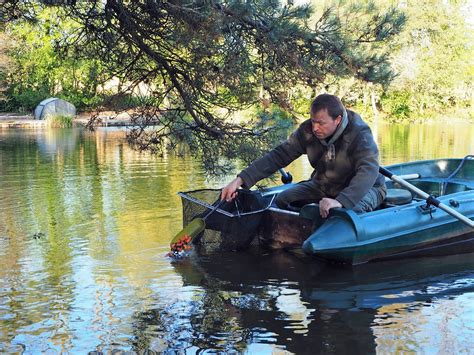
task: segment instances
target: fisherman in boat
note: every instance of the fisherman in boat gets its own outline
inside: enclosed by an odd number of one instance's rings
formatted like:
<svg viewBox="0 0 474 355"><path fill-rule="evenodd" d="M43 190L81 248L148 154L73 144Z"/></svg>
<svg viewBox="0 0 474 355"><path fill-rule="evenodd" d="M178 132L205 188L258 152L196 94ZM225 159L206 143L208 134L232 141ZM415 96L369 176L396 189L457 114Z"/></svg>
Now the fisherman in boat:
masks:
<svg viewBox="0 0 474 355"><path fill-rule="evenodd" d="M223 188L220 199L230 201L235 198L240 187L249 188L260 180L268 177L279 169L285 167L303 154L307 155L309 161L314 170L309 180L303 181L280 193L275 200L278 207L291 210L309 203L319 203L320 215L326 219L330 209L341 207L352 209L357 213L369 212L377 208L383 201L387 193L384 177L379 173L378 150L370 129L357 113L346 109L338 97L328 94L321 94L312 101L310 112L311 118L305 121L291 134L287 140L251 164L238 174L236 178Z"/></svg>

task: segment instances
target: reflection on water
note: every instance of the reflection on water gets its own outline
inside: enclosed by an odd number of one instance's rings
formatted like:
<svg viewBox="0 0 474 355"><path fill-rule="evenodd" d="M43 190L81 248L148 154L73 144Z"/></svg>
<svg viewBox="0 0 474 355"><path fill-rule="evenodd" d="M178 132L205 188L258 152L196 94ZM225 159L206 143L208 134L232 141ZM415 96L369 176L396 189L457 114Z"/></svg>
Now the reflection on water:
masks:
<svg viewBox="0 0 474 355"><path fill-rule="evenodd" d="M239 328L248 330L246 343L254 339L297 353L304 353L311 349L311 353L343 352L370 353L376 351L385 352L426 350L428 346L437 351L442 349L441 345L431 339L435 327L443 327L445 340L459 345L450 351L468 351L474 344L468 335L472 335L472 319L459 313L446 312L442 317L438 312L450 302L452 308L462 308L472 315L474 308L471 303L462 301L463 296L472 299L474 288L474 262L471 255L453 256L434 259L408 260L367 265L351 269L300 260L285 253L273 253L266 255L248 253L240 255L234 253L176 263L175 268L183 277L185 285L199 285L205 289L205 298L210 305L220 304L222 323L214 321L213 331L220 334L226 331L218 327L232 314L236 317ZM197 304L195 313L201 315L193 330L203 333L202 325L205 318L215 316L215 308ZM227 338L225 343L217 344L208 338L202 347L241 350L231 338ZM443 320L456 318L458 325L443 324Z"/></svg>
<svg viewBox="0 0 474 355"><path fill-rule="evenodd" d="M343 269L314 262L309 263L290 255L278 253L262 254L258 251L196 258L175 263L164 257L170 239L181 226L181 206L176 191L220 186L231 177L208 181L197 163L190 158L178 159L172 156L157 157L131 151L122 140L124 131L109 128L93 132L78 130L0 130L0 256L3 266L0 270L0 352L72 352L127 350L142 351L148 349L159 351L185 349L190 353L203 349L249 352L381 352L408 351L441 352L468 351L473 347L473 255L376 264L354 269ZM474 152L473 126L460 125L379 126L377 134L383 164L438 157L460 157ZM312 169L301 159L288 168L297 179L306 178Z"/></svg>

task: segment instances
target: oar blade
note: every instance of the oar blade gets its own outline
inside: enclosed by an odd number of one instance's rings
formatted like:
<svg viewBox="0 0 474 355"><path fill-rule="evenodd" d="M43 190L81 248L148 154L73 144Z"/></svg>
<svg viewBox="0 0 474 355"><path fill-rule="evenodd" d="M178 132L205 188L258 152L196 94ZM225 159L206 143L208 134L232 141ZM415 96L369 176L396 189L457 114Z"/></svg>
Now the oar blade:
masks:
<svg viewBox="0 0 474 355"><path fill-rule="evenodd" d="M182 239L186 235L190 237L191 241L195 239L197 235L199 235L205 228L205 223L204 219L200 218L195 218L178 233L176 234L172 240L171 239L170 245L172 245Z"/></svg>

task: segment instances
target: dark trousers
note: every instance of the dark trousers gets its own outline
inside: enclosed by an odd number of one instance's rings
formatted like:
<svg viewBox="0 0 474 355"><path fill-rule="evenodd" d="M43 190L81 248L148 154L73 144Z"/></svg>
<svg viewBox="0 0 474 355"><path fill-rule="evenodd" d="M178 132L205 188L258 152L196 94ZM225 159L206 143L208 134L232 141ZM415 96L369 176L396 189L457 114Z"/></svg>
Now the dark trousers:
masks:
<svg viewBox="0 0 474 355"><path fill-rule="evenodd" d="M284 209L292 209L295 207L301 207L306 204L313 203L318 203L323 198L327 196L317 183L311 180L301 182L290 188L282 192L276 197L275 201L278 207ZM385 185L378 187L372 187L362 200L353 207L353 210L357 213L361 213L373 211L375 209L382 203L386 195L386 187Z"/></svg>

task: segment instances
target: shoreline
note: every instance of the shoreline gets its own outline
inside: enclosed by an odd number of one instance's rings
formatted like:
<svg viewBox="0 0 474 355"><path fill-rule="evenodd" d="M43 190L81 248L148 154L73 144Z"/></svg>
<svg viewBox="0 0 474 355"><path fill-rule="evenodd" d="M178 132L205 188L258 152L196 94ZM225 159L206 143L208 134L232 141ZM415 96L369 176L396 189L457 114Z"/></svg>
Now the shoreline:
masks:
<svg viewBox="0 0 474 355"><path fill-rule="evenodd" d="M32 114L28 115L13 113L0 113L0 129L21 128L29 129L36 128L44 128L48 127L46 120L36 120ZM120 127L129 126L131 123L128 115L117 115L104 113L99 115L98 117L100 121L95 124L95 126L102 127ZM73 120L73 127L85 127L92 116L88 114L78 114Z"/></svg>
<svg viewBox="0 0 474 355"><path fill-rule="evenodd" d="M27 115L16 113L0 113L0 129L21 128L27 129L40 128L44 128L48 127L46 120L36 120L32 114ZM123 127L131 125L130 117L128 113L122 113L118 115L113 112L104 111L98 115L98 121L93 126L100 127ZM426 119L421 118L417 121L397 122L391 122L383 118L379 118L378 122L384 124L430 124L436 122L463 123L472 123L473 119L469 117L464 119L450 117L446 115L440 115L439 117ZM73 127L85 127L92 116L92 114L84 112L76 116L73 120ZM367 122L373 124L372 120Z"/></svg>

